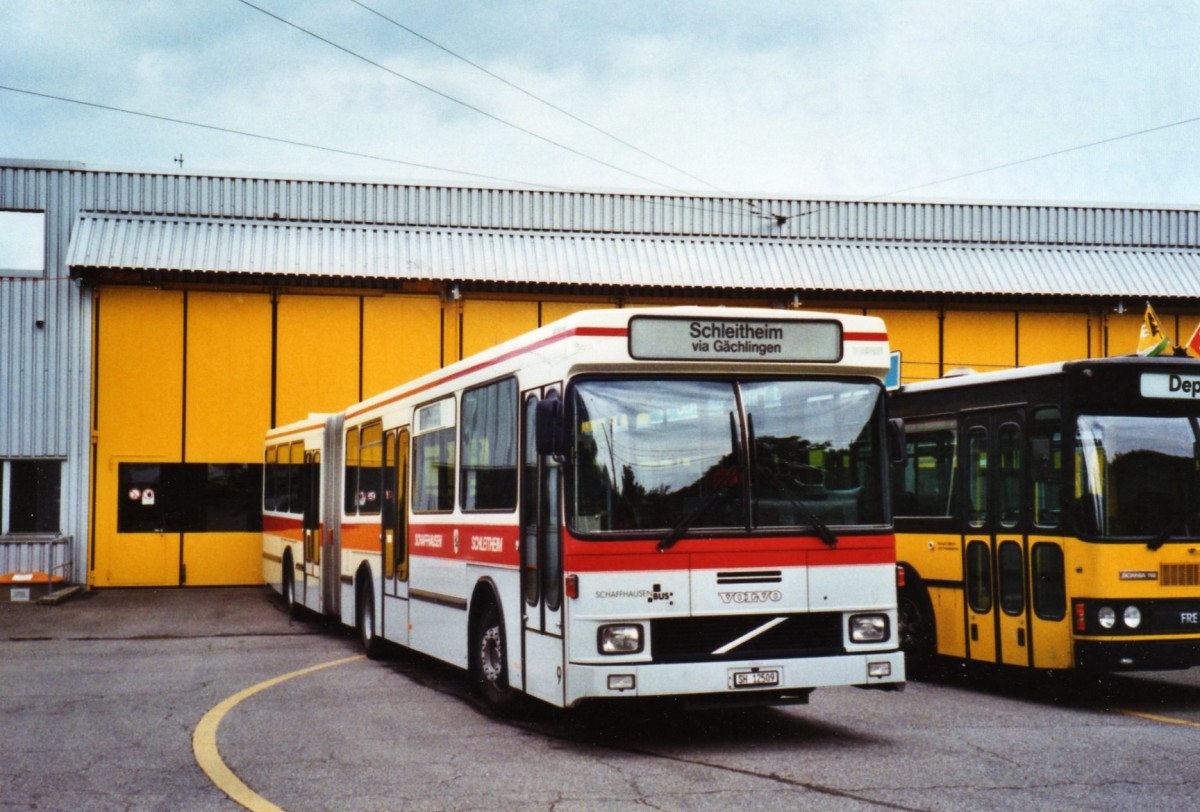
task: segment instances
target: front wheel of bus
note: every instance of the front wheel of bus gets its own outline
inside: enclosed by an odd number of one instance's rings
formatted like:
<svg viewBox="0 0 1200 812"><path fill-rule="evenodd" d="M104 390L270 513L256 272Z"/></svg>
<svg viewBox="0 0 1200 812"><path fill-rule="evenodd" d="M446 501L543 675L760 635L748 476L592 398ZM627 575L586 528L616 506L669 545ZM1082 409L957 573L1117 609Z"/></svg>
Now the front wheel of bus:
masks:
<svg viewBox="0 0 1200 812"><path fill-rule="evenodd" d="M283 562L283 566L281 590L285 608L290 618L298 618L300 611L296 598L296 591L294 569L290 555L285 555Z"/></svg>
<svg viewBox="0 0 1200 812"><path fill-rule="evenodd" d="M383 642L377 633L376 626L375 605L371 583L368 581L360 586L357 604L357 629L361 645L364 652L369 659L378 659L382 654Z"/></svg>
<svg viewBox="0 0 1200 812"><path fill-rule="evenodd" d="M484 612L477 626L472 645L473 670L480 693L486 704L494 711L501 712L510 708L514 702L516 693L509 684L505 636L500 614L494 606L489 606Z"/></svg>
<svg viewBox="0 0 1200 812"><path fill-rule="evenodd" d="M917 673L926 668L932 663L936 650L936 636L931 603L924 589L919 589L909 586L898 591L898 620L900 644L905 653L909 672Z"/></svg>

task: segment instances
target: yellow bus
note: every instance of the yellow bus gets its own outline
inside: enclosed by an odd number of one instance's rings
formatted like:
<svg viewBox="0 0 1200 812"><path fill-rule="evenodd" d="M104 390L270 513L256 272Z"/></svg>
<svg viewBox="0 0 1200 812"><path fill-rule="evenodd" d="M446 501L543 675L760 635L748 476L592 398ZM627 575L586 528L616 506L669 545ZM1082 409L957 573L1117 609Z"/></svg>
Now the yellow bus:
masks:
<svg viewBox="0 0 1200 812"><path fill-rule="evenodd" d="M904 420L906 461L893 469L892 488L897 539L901 645L915 664L934 655L1035 669L1080 669L1094 672L1186 668L1200 662L1200 363L1192 359L1123 357L1065 362L991 373L959 375L905 386L891 394L890 415Z"/></svg>

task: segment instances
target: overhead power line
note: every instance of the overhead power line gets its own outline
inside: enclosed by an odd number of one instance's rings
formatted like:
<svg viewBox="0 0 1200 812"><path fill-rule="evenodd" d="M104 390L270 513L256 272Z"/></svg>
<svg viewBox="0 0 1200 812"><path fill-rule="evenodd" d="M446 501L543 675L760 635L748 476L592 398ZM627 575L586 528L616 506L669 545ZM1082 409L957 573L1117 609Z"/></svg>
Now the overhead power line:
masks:
<svg viewBox="0 0 1200 812"><path fill-rule="evenodd" d="M1200 115L1169 123L1146 128L1090 142L1035 155L931 181L862 198L862 202L876 201L892 196L968 178L1068 154L1172 128L1200 122ZM774 217L781 225L788 220L817 214L828 209L827 205L791 215L763 215Z"/></svg>
<svg viewBox="0 0 1200 812"><path fill-rule="evenodd" d="M187 126L283 144L319 150L348 156L381 161L411 167L474 177L504 183L531 186L557 191L561 188L463 170L409 161L319 144L289 139L243 130L124 108L4 85L0 85L1 90L62 102Z"/></svg>
<svg viewBox="0 0 1200 812"><path fill-rule="evenodd" d="M463 107L498 123L587 160L648 183L678 192L682 190L668 184L644 176L583 152L536 132L500 117L403 74L280 16L262 8L246 0L237 0L242 4L363 62L397 77L450 102Z"/></svg>
<svg viewBox="0 0 1200 812"><path fill-rule="evenodd" d="M1123 134L1012 161L981 169L970 171L953 176L881 194L876 197L886 197L976 176L1049 158L1063 155L1180 126L1200 122L1200 116L1151 127Z"/></svg>
<svg viewBox="0 0 1200 812"><path fill-rule="evenodd" d="M619 144L640 154L717 192L728 194L725 190L696 175L661 158L557 105L443 45L359 0L348 0L354 4L385 21L524 95Z"/></svg>

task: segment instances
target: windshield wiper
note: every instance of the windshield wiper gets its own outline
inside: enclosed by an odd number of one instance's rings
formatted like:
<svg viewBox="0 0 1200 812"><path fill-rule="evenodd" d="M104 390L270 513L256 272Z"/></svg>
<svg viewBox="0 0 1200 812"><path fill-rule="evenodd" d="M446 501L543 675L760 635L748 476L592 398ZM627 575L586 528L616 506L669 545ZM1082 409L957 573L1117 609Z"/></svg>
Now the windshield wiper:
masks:
<svg viewBox="0 0 1200 812"><path fill-rule="evenodd" d="M1170 539L1177 528L1186 530L1187 524L1199 511L1181 512L1174 514L1159 532L1147 542L1147 548L1152 551L1157 551Z"/></svg>
<svg viewBox="0 0 1200 812"><path fill-rule="evenodd" d="M794 493L794 489L790 487L768 468L757 466L756 473L763 474L791 505L799 511L804 519L813 529L818 537L827 545L831 547L836 546L838 539L828 525L805 503Z"/></svg>
<svg viewBox="0 0 1200 812"><path fill-rule="evenodd" d="M753 477L761 474L765 476L792 506L796 508L826 546L832 547L836 546L838 539L826 523L805 503L795 493L795 489L784 483L774 472L758 463L756 458L750 485L753 492L754 486ZM747 419L749 436L749 444L751 449L757 449L752 415L748 415ZM751 497L752 502L755 497L752 492Z"/></svg>
<svg viewBox="0 0 1200 812"><path fill-rule="evenodd" d="M726 472L727 476L724 484L715 489L710 497L701 501L661 538L656 547L658 552L663 552L676 544L684 535L695 521L706 508L724 503L733 491L740 488L741 452L735 412L730 412L730 428L732 452L732 459L729 464L720 466L714 470Z"/></svg>
<svg viewBox="0 0 1200 812"><path fill-rule="evenodd" d="M711 497L702 501L686 515L660 539L656 548L658 552L663 552L676 544L690 528L695 521L705 509L724 503L737 486L736 482L724 486L714 491Z"/></svg>

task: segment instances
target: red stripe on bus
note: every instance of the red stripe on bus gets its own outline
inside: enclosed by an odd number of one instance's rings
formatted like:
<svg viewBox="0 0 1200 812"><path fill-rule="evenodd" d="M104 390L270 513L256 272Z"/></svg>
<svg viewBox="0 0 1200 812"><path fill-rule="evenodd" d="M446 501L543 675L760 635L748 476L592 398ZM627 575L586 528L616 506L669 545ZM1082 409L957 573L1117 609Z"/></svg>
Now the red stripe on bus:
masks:
<svg viewBox="0 0 1200 812"><path fill-rule="evenodd" d="M869 548L842 551L798 550L778 552L753 556L744 551L732 550L719 554L713 553L700 555L681 553L615 555L611 556L568 556L564 562L564 570L577 573L598 572L624 572L702 569L739 569L768 567L894 565L896 560L894 548Z"/></svg>
<svg viewBox="0 0 1200 812"><path fill-rule="evenodd" d="M859 332L847 332L843 334L843 340L854 341L887 341L888 337L887 333Z"/></svg>

